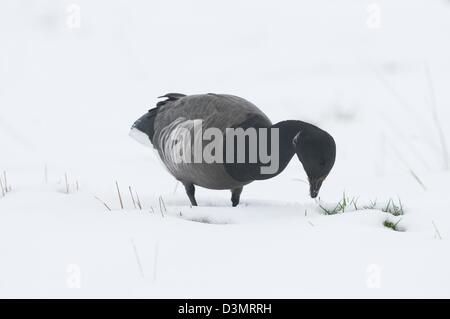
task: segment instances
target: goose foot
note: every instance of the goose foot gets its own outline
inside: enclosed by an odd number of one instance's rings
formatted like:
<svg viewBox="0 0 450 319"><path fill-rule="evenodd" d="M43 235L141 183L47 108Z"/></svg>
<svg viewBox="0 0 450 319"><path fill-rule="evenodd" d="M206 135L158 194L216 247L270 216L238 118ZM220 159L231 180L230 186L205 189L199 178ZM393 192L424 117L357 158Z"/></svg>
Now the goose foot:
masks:
<svg viewBox="0 0 450 319"><path fill-rule="evenodd" d="M184 183L183 181L183 184L192 206L198 206L198 205L195 198L195 188L194 184L190 183Z"/></svg>
<svg viewBox="0 0 450 319"><path fill-rule="evenodd" d="M232 203L232 206L235 207L239 204L240 200L240 196L242 192L243 188L244 187L240 187L231 190L232 195L231 199Z"/></svg>

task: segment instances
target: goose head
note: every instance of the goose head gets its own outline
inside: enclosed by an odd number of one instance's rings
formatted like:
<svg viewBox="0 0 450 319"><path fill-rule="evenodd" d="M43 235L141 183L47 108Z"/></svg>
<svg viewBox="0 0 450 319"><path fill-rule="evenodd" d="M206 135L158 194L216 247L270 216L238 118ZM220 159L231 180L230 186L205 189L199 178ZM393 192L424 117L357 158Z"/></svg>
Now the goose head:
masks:
<svg viewBox="0 0 450 319"><path fill-rule="evenodd" d="M293 142L296 154L302 165L308 177L310 188L310 195L313 199L317 197L324 181L329 174L334 165L336 157L336 145L332 136L326 132L314 126L313 126L302 129L294 138Z"/></svg>

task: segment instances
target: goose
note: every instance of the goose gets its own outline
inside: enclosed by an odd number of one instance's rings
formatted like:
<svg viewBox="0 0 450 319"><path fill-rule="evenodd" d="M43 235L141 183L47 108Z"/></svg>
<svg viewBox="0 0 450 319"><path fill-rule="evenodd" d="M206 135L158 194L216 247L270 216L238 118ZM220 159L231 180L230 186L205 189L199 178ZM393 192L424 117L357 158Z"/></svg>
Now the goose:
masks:
<svg viewBox="0 0 450 319"><path fill-rule="evenodd" d="M298 120L288 120L273 124L261 110L249 101L233 95L207 93L209 94L186 95L178 93L169 93L158 98L165 98L132 124L130 135L139 142L155 149L167 170L184 186L192 206L197 206L195 195L195 186L218 190L231 190L231 201L233 207L237 206L244 186L254 181L268 179L276 176L284 170L295 154L301 163L308 177L311 198L316 198L325 179L333 168L336 157L336 143L330 134L314 125ZM219 160L214 161L203 159L199 161L194 158L196 153L190 151L195 147L199 147L201 156L214 136L217 143L215 148L210 146L210 154ZM236 143L239 137L228 138L232 129L244 133L243 144ZM270 170L266 156L261 155L263 150L278 160ZM250 149L257 151L257 156L252 159ZM209 128L216 133L205 136ZM244 135L252 128L256 133ZM228 148L229 140L236 142ZM242 147L244 155L239 158Z"/></svg>

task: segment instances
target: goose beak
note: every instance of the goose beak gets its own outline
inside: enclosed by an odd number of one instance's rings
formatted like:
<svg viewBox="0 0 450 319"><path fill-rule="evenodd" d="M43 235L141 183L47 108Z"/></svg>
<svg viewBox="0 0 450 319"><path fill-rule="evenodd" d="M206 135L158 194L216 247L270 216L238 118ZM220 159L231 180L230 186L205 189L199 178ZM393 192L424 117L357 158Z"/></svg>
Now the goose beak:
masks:
<svg viewBox="0 0 450 319"><path fill-rule="evenodd" d="M316 198L318 195L321 187L324 180L324 178L311 178L309 179L310 187L310 194L311 198Z"/></svg>

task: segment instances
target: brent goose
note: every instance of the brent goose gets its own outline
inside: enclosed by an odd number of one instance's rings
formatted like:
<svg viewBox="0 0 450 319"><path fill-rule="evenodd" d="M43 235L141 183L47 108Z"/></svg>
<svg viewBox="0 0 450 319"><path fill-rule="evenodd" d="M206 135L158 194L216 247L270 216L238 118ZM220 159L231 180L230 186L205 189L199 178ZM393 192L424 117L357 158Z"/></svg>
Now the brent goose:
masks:
<svg viewBox="0 0 450 319"><path fill-rule="evenodd" d="M221 94L204 94L187 96L179 93L169 93L159 98L167 98L136 121L132 127L130 135L140 142L155 147L161 160L172 175L183 184L192 205L196 206L195 185L211 189L230 189L232 194L231 199L233 207L238 205L243 186L256 180L264 180L275 176L282 172L295 154L303 165L310 183L310 196L316 199L323 182L334 165L336 154L336 145L332 136L314 125L296 120L288 120L273 124L265 114L253 104L237 96ZM195 159L191 151L196 143L200 145L200 153L205 150L213 135L206 137L201 134L211 127L214 133L222 133L223 142L219 144L222 149L216 149L210 154L219 156L223 160L213 161ZM252 134L244 135L243 144L235 143L228 150L225 139L230 129L240 129L245 132L250 128L255 128L256 140L251 140ZM264 160L259 150L265 150L264 154L277 155L278 162L273 171L266 169L265 173L261 168L267 167L267 156ZM250 161L252 145L257 152L256 160ZM244 154L239 162L239 147L244 146ZM238 137L234 136L230 140L236 142ZM227 152L232 155L228 161ZM191 133L186 139L186 132Z"/></svg>

